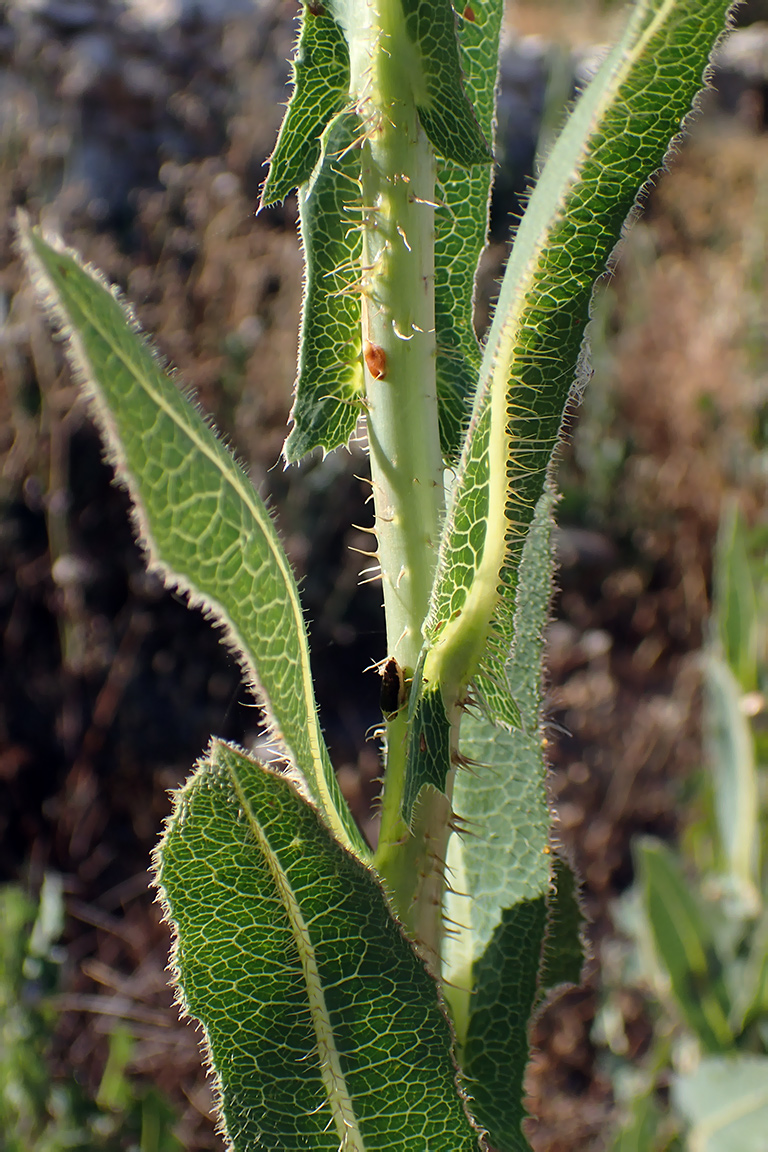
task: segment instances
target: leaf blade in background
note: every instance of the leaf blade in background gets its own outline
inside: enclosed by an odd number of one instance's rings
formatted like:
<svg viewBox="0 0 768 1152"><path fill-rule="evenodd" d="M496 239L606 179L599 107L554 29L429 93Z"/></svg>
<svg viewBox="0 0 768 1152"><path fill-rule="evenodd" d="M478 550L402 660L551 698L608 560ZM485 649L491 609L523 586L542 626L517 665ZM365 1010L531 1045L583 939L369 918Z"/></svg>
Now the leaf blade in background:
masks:
<svg viewBox="0 0 768 1152"><path fill-rule="evenodd" d="M68 357L89 399L118 476L131 495L137 528L151 567L203 606L223 629L258 700L266 706L276 743L306 777L309 789L337 834L360 854L368 852L338 787L319 726L310 669L307 637L295 579L268 512L245 473L199 413L164 370L137 332L132 316L104 284L61 245L47 243L38 232L20 220L21 245L38 292L54 322L66 336Z"/></svg>
<svg viewBox="0 0 768 1152"><path fill-rule="evenodd" d="M294 88L281 126L260 200L260 209L284 200L287 195L310 178L321 151L320 137L330 121L349 99L349 52L344 33L331 14L322 11L315 15L305 3L302 14L300 32L292 67Z"/></svg>
<svg viewBox="0 0 768 1152"><path fill-rule="evenodd" d="M694 1031L706 1052L720 1052L733 1046L733 1036L729 1022L730 1007L712 932L672 852L660 842L644 839L635 845L636 865L645 917L651 933L656 957L666 973L677 1010L685 1022Z"/></svg>
<svg viewBox="0 0 768 1152"><path fill-rule="evenodd" d="M257 1147L274 1152L293 1152L297 1148L424 1152L425 1147L470 1152L478 1140L464 1112L455 1084L447 1022L439 1007L435 985L391 916L378 882L364 864L341 848L291 783L222 742L214 741L207 757L181 792L157 855L157 882L177 933L175 961L188 1010L203 1022L222 1084L226 1125L236 1152Z"/></svg>
<svg viewBox="0 0 768 1152"><path fill-rule="evenodd" d="M729 1057L704 1057L694 1073L675 1077L672 1086L672 1098L676 1109L680 1111L690 1126L687 1145L691 1152L765 1152L768 1129L768 1056L740 1054Z"/></svg>
<svg viewBox="0 0 768 1152"><path fill-rule="evenodd" d="M359 196L360 153L354 145L359 132L358 118L352 113L342 113L332 121L323 136L320 159L310 181L299 190L301 230L306 269L295 396L291 415L292 427L283 451L287 462L295 462L317 447L326 452L348 444L362 412L364 387L361 354L361 307L358 286L362 245L360 219L353 216Z"/></svg>
<svg viewBox="0 0 768 1152"><path fill-rule="evenodd" d="M435 324L438 349L437 386L442 449L447 461L458 457L469 416L481 358L473 323L475 274L487 237L492 167L476 165L469 168L438 156L435 222ZM481 0L473 6L473 20L462 18L459 34L460 55L465 89L481 130L487 141L493 139L499 34L503 9L502 0Z"/></svg>
<svg viewBox="0 0 768 1152"><path fill-rule="evenodd" d="M760 904L760 807L759 786L753 739L749 721L741 709L742 690L730 666L713 650L705 652L703 660L706 709L704 719L707 757L713 786L719 845L724 864L738 889L750 905Z"/></svg>
<svg viewBox="0 0 768 1152"><path fill-rule="evenodd" d="M758 686L758 608L757 595L753 579L744 523L736 505L732 504L725 508L721 520L715 552L715 623L725 659L744 693L754 691Z"/></svg>

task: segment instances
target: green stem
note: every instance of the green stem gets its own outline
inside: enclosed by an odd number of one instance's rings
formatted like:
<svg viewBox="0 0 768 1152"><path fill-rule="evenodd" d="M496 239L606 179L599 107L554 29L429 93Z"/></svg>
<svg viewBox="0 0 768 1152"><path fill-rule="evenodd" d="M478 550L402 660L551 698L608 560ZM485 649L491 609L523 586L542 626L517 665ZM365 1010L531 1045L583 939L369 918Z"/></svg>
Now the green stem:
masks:
<svg viewBox="0 0 768 1152"><path fill-rule="evenodd" d="M361 30L352 56L353 84L366 136L362 148L363 246L363 328L368 436L386 617L388 653L396 658L407 675L413 672L422 642L422 629L432 585L443 507L443 483L436 394L436 344L434 326L434 222L435 164L432 148L422 130L411 90L408 61L412 51L405 32L402 8L398 0L382 0L360 6Z"/></svg>
<svg viewBox="0 0 768 1152"><path fill-rule="evenodd" d="M363 331L368 439L385 610L388 654L397 660L407 678L412 677L422 643L422 630L431 592L444 505L442 459L438 423L434 305L434 206L436 167L431 146L421 127L411 87L414 68L400 0L375 0L362 6L351 54L352 85L365 133L362 152L363 246ZM388 755L378 859L385 880L392 882L401 871L409 833L400 815L405 768L405 717L388 723ZM406 919L413 886L398 900L401 884L389 882L401 916Z"/></svg>

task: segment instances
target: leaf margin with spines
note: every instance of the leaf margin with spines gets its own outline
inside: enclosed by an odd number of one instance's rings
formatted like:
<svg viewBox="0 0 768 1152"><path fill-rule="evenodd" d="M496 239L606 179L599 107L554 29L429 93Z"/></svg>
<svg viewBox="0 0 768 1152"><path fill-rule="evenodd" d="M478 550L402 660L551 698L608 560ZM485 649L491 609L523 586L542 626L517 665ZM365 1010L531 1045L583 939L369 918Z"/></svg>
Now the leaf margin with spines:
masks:
<svg viewBox="0 0 768 1152"><path fill-rule="evenodd" d="M175 931L172 959L182 1009L202 1021L235 1152L245 1152L255 1141L272 1152L291 1152L298 1144L287 1144L289 1116L272 1118L272 1142L249 1126L260 1098L263 1116L277 1111L286 1078L295 1082L296 1101L289 1117L294 1126L306 1125L313 1146L335 1152L346 1131L349 1152L385 1149L422 1152L423 1146L475 1152L478 1135L457 1085L449 1025L435 983L393 917L376 873L336 841L300 786L232 745L216 739L179 792L154 858L155 884L166 916ZM412 1055L416 1037L420 1059L393 1105L385 1096ZM233 1069L239 1060L249 1077L257 1067L270 1082L236 1087ZM264 999L264 989L282 982L294 1008L286 1014L279 999ZM328 1109L313 1096L321 1079L326 1097L339 1094L335 1108ZM236 993L242 1025L234 1027L235 1013L222 997ZM275 1038L270 1051L258 1051L270 1020ZM263 918L262 933L242 924L245 913ZM415 1110L421 1126L411 1134L404 1130ZM304 1013L297 983L305 987L310 1008ZM396 1027L399 1047L388 1048ZM367 1074L374 1078L362 1092L361 1081ZM370 992L373 979L381 985L376 996ZM243 1013L243 1004L253 1004L251 1016ZM205 898L210 885L221 891ZM272 945L271 933L285 938Z"/></svg>
<svg viewBox="0 0 768 1152"><path fill-rule="evenodd" d="M18 242L37 293L55 328L66 338L65 350L75 376L86 397L119 482L129 491L134 526L150 570L158 573L168 587L180 589L222 629L224 640L239 662L251 691L264 709L272 742L306 779L307 784L336 834L364 859L370 854L338 787L319 724L310 667L307 635L297 586L271 516L236 459L196 406L183 394L140 329L129 304L56 235L45 239L21 211L17 218ZM200 564L196 577L179 570L181 557L160 538L152 516L174 516L179 510L171 497L156 500L159 512L149 510L150 483L130 456L145 435L158 435L158 452L145 454L156 475L161 474L173 440L156 431L158 422L166 418L200 456L194 458L211 465L234 500L237 530L220 514L218 528L229 527L233 536L225 550L214 550L213 519L206 526L207 537L187 519L187 543L194 540L193 561ZM266 669L264 645L258 630L270 631L264 613L249 638L243 598L236 597L227 605L199 579L207 563L220 564L252 556L256 540L262 540L275 589L284 591L287 618L292 620L298 675L296 690L282 693L280 679L290 662L275 656L273 672ZM74 284L104 307L115 329L106 337L94 323L93 331L119 363L122 358L129 378L149 402L153 418L130 445L124 433L128 412L118 414L86 346L87 322L81 331L72 315ZM191 491L198 498L201 491L199 463ZM190 469L193 457L181 454L184 468ZM69 279L69 304L62 284ZM187 499L187 518L195 515ZM210 555L200 547L205 536Z"/></svg>
<svg viewBox="0 0 768 1152"><path fill-rule="evenodd" d="M471 411L471 404L481 361L481 350L473 324L477 265L487 242L490 196L493 174L491 167L476 165L467 168L438 154L435 221L435 325L438 348L437 383L441 443L446 462L458 459ZM473 6L474 21L459 16L458 41L465 90L485 139L494 141L496 80L498 69L498 46L503 8L503 0L481 0Z"/></svg>
<svg viewBox="0 0 768 1152"><path fill-rule="evenodd" d="M305 1L302 7L300 28L292 66L293 89L269 163L269 170L260 196L259 211L284 200L289 193L309 179L321 152L320 136L331 119L349 100L349 57L347 41L333 16L324 12L315 15Z"/></svg>
<svg viewBox="0 0 768 1152"><path fill-rule="evenodd" d="M498 683L503 679L503 656L509 645L520 554L535 505L549 477L566 410L585 381L587 369L583 329L589 318L595 278L601 276L640 196L679 139L731 8L731 0L706 0L693 11L676 0L640 0L622 36L583 95L552 150L516 236L484 354L478 390L440 545L437 574L424 631L422 677L413 690L421 695L441 687L449 713L478 673ZM586 266L579 266L569 231L579 229ZM648 116L647 90L654 79L658 115ZM626 140L637 136L644 142L642 154L627 153ZM564 326L571 343L563 360ZM555 351L541 346L547 330ZM624 161L623 177L616 177L615 166ZM410 760L418 771L418 750L414 749ZM632 114L643 131L632 133ZM417 796L418 781L406 786ZM681 80L672 64L685 68ZM564 301L572 315L555 306ZM456 583L463 570L465 583Z"/></svg>
<svg viewBox="0 0 768 1152"><path fill-rule="evenodd" d="M354 282L360 278L359 264L362 253L362 233L358 222L347 217L349 199L359 198L359 191L352 186L359 180L360 158L355 143L360 129L356 113L343 110L332 119L322 136L320 157L309 181L299 189L300 224L305 266L297 374L290 418L292 426L282 452L287 463L296 463L317 447L325 453L348 444L355 431L364 403L360 292ZM329 330L336 334L331 342L325 338Z"/></svg>

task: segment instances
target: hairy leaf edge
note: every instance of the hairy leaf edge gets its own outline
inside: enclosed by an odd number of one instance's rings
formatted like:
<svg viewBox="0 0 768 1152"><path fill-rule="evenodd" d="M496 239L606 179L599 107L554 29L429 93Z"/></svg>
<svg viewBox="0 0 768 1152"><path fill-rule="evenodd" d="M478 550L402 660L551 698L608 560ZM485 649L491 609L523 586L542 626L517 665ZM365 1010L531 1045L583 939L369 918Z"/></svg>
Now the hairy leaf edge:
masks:
<svg viewBox="0 0 768 1152"><path fill-rule="evenodd" d="M109 407L101 395L90 360L43 263L35 249L33 231L26 213L20 209L17 215L18 243L36 293L58 336L64 340L67 359L100 434L105 459L113 469L116 482L127 491L130 499L130 518L148 570L161 578L165 587L184 593L190 607L198 609L219 628L226 648L232 653L243 673L246 685L263 711L268 738L296 775L302 775L296 756L284 738L247 647L225 609L215 599L200 592L188 578L174 571L160 556L143 507L139 484L128 466L117 427ZM232 454L234 468L239 480L239 494L262 526L265 512L269 522L264 532L289 588L297 630L303 639L302 677L308 718L312 719L308 732L318 788L323 787L327 818L359 856L368 856L361 837L356 844L349 835L343 813L338 812L326 783L322 740L308 656L304 616L292 570L277 536L269 509L254 502L254 490L241 465ZM119 304L128 325L162 372L168 373L163 360L142 329L131 306L116 286L110 284L99 270L88 264L54 232L39 236L51 249L70 258ZM213 432L211 419L188 394L184 395ZM222 439L214 432L224 451L230 451ZM210 459L206 446L197 444ZM158 405L174 418L157 399Z"/></svg>
<svg viewBox="0 0 768 1152"><path fill-rule="evenodd" d="M277 772L234 743L213 737L184 783L171 791L173 804L171 813L164 820L162 835L151 854L151 882L162 917L172 933L168 967L180 1019L195 1022L202 1032L201 1052L205 1069L211 1079L216 1103L216 1131L229 1141L223 1110L224 1087L214 1062L208 1029L188 1007L183 987L179 962L180 936L161 877L163 868L163 851L189 794L199 784L204 771L224 767L218 762L217 751L224 747L249 760L256 770L276 779L290 790L313 811L328 834L332 836L301 774ZM393 923L433 981L437 1005L446 1023L451 1040L449 1054L455 1071L454 1085L468 1122L477 1133L479 1149L486 1149L486 1132L471 1113L472 1097L463 1082L457 1057L455 1031L440 980L434 978L419 949L406 933L392 905L387 891L376 870L336 839L337 847L367 871L380 892ZM327 1033L332 1036L333 1028L324 1000L310 942L310 932L298 907L294 918L287 907L285 893L293 906L289 883L278 863L272 860L269 847L255 829L258 824L236 780L229 772L234 789L248 816L248 822L274 880L292 929L309 993L308 966L311 970L324 1011ZM339 1065L337 1048L331 1043L333 1061L332 1070L322 1062L323 1081L328 1074L344 1085L345 1077ZM349 1146L342 1138L350 1132L342 1118L340 1130L344 1152L369 1152L355 1124L360 1143ZM324 1044L317 1027L317 1015L313 1008L311 1014L318 1041L318 1052L322 1055ZM351 1109L351 1100L347 1091L345 1095ZM304 931L296 931L300 924ZM308 956L310 964L304 965Z"/></svg>

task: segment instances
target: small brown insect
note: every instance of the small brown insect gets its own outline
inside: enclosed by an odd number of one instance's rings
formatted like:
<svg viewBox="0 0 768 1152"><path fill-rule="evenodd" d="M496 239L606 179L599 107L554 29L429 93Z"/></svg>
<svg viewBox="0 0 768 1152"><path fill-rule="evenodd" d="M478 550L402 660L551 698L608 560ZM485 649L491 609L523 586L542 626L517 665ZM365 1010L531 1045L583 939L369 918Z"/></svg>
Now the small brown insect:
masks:
<svg viewBox="0 0 768 1152"><path fill-rule="evenodd" d="M463 15L464 19L470 22L475 22L476 18L475 13L473 9L469 4L464 8Z"/></svg>
<svg viewBox="0 0 768 1152"><path fill-rule="evenodd" d="M381 672L381 680L380 705L382 713L387 721L393 720L406 703L406 695L404 672L394 657L389 657Z"/></svg>
<svg viewBox="0 0 768 1152"><path fill-rule="evenodd" d="M366 342L364 349L364 356L367 368L371 376L375 379L385 379L387 372L387 359L383 347Z"/></svg>
<svg viewBox="0 0 768 1152"><path fill-rule="evenodd" d="M312 15L317 17L325 15L325 9L322 3L317 0L307 0L307 9Z"/></svg>

